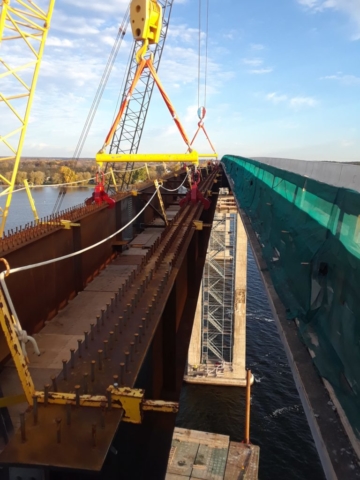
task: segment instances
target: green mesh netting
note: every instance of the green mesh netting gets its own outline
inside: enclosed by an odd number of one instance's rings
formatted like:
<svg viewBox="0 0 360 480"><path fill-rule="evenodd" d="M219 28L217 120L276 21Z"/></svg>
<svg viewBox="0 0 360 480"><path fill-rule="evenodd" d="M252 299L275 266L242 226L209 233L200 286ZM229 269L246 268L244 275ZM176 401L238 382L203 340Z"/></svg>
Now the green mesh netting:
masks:
<svg viewBox="0 0 360 480"><path fill-rule="evenodd" d="M332 186L243 157L225 155L222 161L235 186L234 193L239 203L249 217L263 249L263 256L266 261L276 290L287 310L288 318L299 318L301 337L315 355L313 360L321 375L330 382L356 434L360 439L360 288L360 193L350 190Z"/></svg>

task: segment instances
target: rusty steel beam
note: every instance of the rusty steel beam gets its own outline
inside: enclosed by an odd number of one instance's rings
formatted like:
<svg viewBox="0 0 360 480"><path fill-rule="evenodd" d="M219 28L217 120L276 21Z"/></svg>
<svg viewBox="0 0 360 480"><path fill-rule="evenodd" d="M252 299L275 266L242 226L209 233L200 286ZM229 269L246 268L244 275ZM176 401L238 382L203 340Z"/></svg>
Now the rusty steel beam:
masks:
<svg viewBox="0 0 360 480"><path fill-rule="evenodd" d="M89 328L78 342L78 350L70 352L70 358L64 359L63 370L56 378L52 378L36 405L36 423L34 419L34 412L27 413L24 424L30 426L25 440L21 431L14 437L1 455L0 462L7 464L21 463L28 465L36 464L96 471L101 469L115 433L125 412L120 409L111 408L111 397L108 402L106 435L102 430L100 435L93 432L93 425L98 425L98 420L91 420L103 413L91 413L92 407L81 407L86 395L101 395L107 398L109 385L117 383L121 386L134 387L144 364L151 354L154 368L151 389L153 396L164 394L166 400L176 401L179 391L179 361L184 364L186 357L184 346L189 339L196 301L206 249L205 232L196 231L193 222L201 217L204 206L191 204L182 209L162 232L153 246L149 249L136 269L122 288L116 293L100 316L89 321ZM75 393L76 401L65 405L52 405L59 392ZM203 180L200 188L205 195L212 187L216 176L215 172ZM54 448L54 422L59 425L57 419L61 419L62 433L56 432L56 448ZM160 341L162 345L160 357L153 353ZM77 431L73 443L70 437L69 426ZM77 455L67 455L76 442ZM166 424L172 426L174 414L166 414L172 417ZM198 270L190 274L191 264ZM91 457L87 454L93 441ZM181 360L176 354L177 347L181 353ZM58 441L58 435L62 436L66 441ZM100 424L104 424L104 418L100 416ZM203 239L200 246L196 245L199 239ZM39 452L38 443L43 447ZM162 371L159 378L157 370Z"/></svg>

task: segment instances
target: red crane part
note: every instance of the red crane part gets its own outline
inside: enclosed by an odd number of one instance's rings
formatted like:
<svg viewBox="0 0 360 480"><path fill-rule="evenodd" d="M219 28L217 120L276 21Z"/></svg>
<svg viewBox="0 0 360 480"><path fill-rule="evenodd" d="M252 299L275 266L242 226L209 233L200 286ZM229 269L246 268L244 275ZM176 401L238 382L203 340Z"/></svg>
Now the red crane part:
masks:
<svg viewBox="0 0 360 480"><path fill-rule="evenodd" d="M186 205L190 202L195 205L200 201L203 205L206 211L210 206L210 201L204 197L198 188L198 184L200 183L201 179L201 170L197 169L192 171L191 187L190 191L188 191L185 197L179 201L180 208Z"/></svg>
<svg viewBox="0 0 360 480"><path fill-rule="evenodd" d="M105 191L104 180L104 174L105 173L101 172L101 178L99 181L99 175L97 172L96 177L96 185L91 197L85 200L85 205L90 205L94 203L98 205L100 205L105 202L108 203L109 208L114 208L116 201L111 198L108 195Z"/></svg>

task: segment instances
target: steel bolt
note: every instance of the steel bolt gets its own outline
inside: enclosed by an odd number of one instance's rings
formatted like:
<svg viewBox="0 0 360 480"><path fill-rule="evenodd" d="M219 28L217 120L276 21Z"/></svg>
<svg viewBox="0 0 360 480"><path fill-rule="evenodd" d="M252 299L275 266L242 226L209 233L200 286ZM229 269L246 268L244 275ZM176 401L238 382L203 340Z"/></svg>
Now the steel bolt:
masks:
<svg viewBox="0 0 360 480"><path fill-rule="evenodd" d="M112 390L110 386L107 390L107 406L109 411L111 410L112 398Z"/></svg>
<svg viewBox="0 0 360 480"><path fill-rule="evenodd" d="M76 404L77 409L80 405L80 385L75 385L75 390Z"/></svg>
<svg viewBox="0 0 360 480"><path fill-rule="evenodd" d="M137 354L138 350L139 336L139 335L140 334L136 333L134 334L135 340L135 351Z"/></svg>
<svg viewBox="0 0 360 480"><path fill-rule="evenodd" d="M96 322L97 332L101 331L100 330L100 316L98 316L100 315L96 316Z"/></svg>
<svg viewBox="0 0 360 480"><path fill-rule="evenodd" d="M105 310L103 309L101 309L101 324L103 327L104 323L105 315ZM108 305L107 303L107 307L108 309Z"/></svg>
<svg viewBox="0 0 360 480"><path fill-rule="evenodd" d="M84 331L84 337L85 349L88 349L88 331Z"/></svg>
<svg viewBox="0 0 360 480"><path fill-rule="evenodd" d="M37 396L35 395L32 396L33 400L33 417L34 425L36 425L38 421L38 405Z"/></svg>
<svg viewBox="0 0 360 480"><path fill-rule="evenodd" d="M44 387L44 406L47 406L48 404L49 395L49 391L50 385L48 384L47 383Z"/></svg>
<svg viewBox="0 0 360 480"><path fill-rule="evenodd" d="M66 413L67 421L67 425L71 425L71 402L67 401L66 404Z"/></svg>
<svg viewBox="0 0 360 480"><path fill-rule="evenodd" d="M91 381L94 382L95 380L95 366L96 362L97 361L93 360L91 362Z"/></svg>
<svg viewBox="0 0 360 480"><path fill-rule="evenodd" d="M134 342L130 342L130 359L132 363L134 360L134 344L135 346Z"/></svg>
<svg viewBox="0 0 360 480"><path fill-rule="evenodd" d="M58 391L57 388L57 383L56 376L51 376L52 384L52 386L53 392L57 392Z"/></svg>
<svg viewBox="0 0 360 480"><path fill-rule="evenodd" d="M129 360L130 354L127 350L127 352L125 352L125 370L127 374L129 371Z"/></svg>
<svg viewBox="0 0 360 480"><path fill-rule="evenodd" d="M104 340L103 342L104 346L104 358L107 359L108 357L108 340Z"/></svg>
<svg viewBox="0 0 360 480"><path fill-rule="evenodd" d="M83 391L84 389L84 394L88 394L88 373L84 373L83 378L84 382L84 386Z"/></svg>
<svg viewBox="0 0 360 480"><path fill-rule="evenodd" d="M57 417L56 420L57 437L57 443L61 443L61 423L62 419L59 417Z"/></svg>
<svg viewBox="0 0 360 480"><path fill-rule="evenodd" d="M80 338L78 341L78 353L80 359L81 357L81 347L82 341Z"/></svg>
<svg viewBox="0 0 360 480"><path fill-rule="evenodd" d="M98 366L99 370L102 370L102 356L103 350L99 349L98 352Z"/></svg>
<svg viewBox="0 0 360 480"><path fill-rule="evenodd" d="M90 332L92 342L94 339L94 324L92 324L94 323L90 324L91 331Z"/></svg>
<svg viewBox="0 0 360 480"><path fill-rule="evenodd" d="M66 365L67 361L66 360L62 360L63 366L63 378L66 382L67 378L67 370Z"/></svg>
<svg viewBox="0 0 360 480"><path fill-rule="evenodd" d="M100 406L101 408L101 428L105 428L105 414L106 404L105 402L101 402Z"/></svg>
<svg viewBox="0 0 360 480"><path fill-rule="evenodd" d="M114 333L115 332L111 331L109 333L109 345L111 351L113 348L114 337Z"/></svg>
<svg viewBox="0 0 360 480"><path fill-rule="evenodd" d="M115 324L114 327L114 336L116 342L118 339L119 328L119 324ZM120 316L119 319L121 318Z"/></svg>
<svg viewBox="0 0 360 480"><path fill-rule="evenodd" d="M75 363L75 349L70 349L71 355L71 359L70 361L71 365L71 369L74 369Z"/></svg>
<svg viewBox="0 0 360 480"><path fill-rule="evenodd" d="M120 385L123 386L124 386L124 371L125 365L124 363L120 363Z"/></svg>

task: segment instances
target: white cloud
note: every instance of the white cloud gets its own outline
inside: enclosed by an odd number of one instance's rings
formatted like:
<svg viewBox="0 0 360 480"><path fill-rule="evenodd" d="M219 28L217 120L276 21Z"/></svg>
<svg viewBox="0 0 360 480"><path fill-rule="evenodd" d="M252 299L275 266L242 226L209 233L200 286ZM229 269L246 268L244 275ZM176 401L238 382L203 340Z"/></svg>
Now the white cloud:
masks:
<svg viewBox="0 0 360 480"><path fill-rule="evenodd" d="M276 105L282 103L283 103L292 108L297 109L304 107L312 107L317 106L318 102L315 98L311 97L304 97L300 96L290 97L285 94L278 94L277 92L273 92L266 95L266 99Z"/></svg>
<svg viewBox="0 0 360 480"><path fill-rule="evenodd" d="M48 40L47 38L46 46L62 47L71 48L75 45L74 44L73 41L70 40L65 38L63 39L57 38L59 37L49 36Z"/></svg>
<svg viewBox="0 0 360 480"><path fill-rule="evenodd" d="M76 7L85 11L92 11L97 13L97 15L102 15L108 17L108 13L114 14L115 11L119 15L124 14L129 4L129 0L108 0L105 2L97 2L85 0L63 0L63 3L69 4L72 8Z"/></svg>
<svg viewBox="0 0 360 480"><path fill-rule="evenodd" d="M169 26L167 38L171 40L176 41L176 43L183 44L185 43L193 45L197 45L199 33L199 29L190 27L186 24L174 24ZM200 37L202 42L206 38L206 34L203 32L201 32Z"/></svg>
<svg viewBox="0 0 360 480"><path fill-rule="evenodd" d="M254 74L261 75L271 73L273 70L273 68L271 67L267 68L254 69L250 70L249 73Z"/></svg>
<svg viewBox="0 0 360 480"><path fill-rule="evenodd" d="M235 39L239 39L239 35L240 36L238 31L234 29L232 29L226 33L223 34L223 37L227 39L233 40Z"/></svg>
<svg viewBox="0 0 360 480"><path fill-rule="evenodd" d="M249 65L255 67L259 66L263 64L263 59L259 58L255 58L247 59L249 58L245 58L242 60L244 64Z"/></svg>
<svg viewBox="0 0 360 480"><path fill-rule="evenodd" d="M278 92L273 92L266 95L266 99L270 101L275 104L281 103L287 101L288 98L287 95L280 95L276 93Z"/></svg>
<svg viewBox="0 0 360 480"><path fill-rule="evenodd" d="M250 44L250 48L253 50L255 50L259 51L264 49L265 48L264 45L260 44Z"/></svg>
<svg viewBox="0 0 360 480"><path fill-rule="evenodd" d="M313 107L317 105L317 100L312 97L295 97L291 98L289 103L292 108L299 108L304 106Z"/></svg>
<svg viewBox="0 0 360 480"><path fill-rule="evenodd" d="M335 75L331 75L323 77L320 79L330 80L334 80L339 82L344 85L349 86L360 85L360 77L358 77L354 75L347 75L340 73L339 73Z"/></svg>
<svg viewBox="0 0 360 480"><path fill-rule="evenodd" d="M353 40L360 40L360 0L297 0L298 3L311 11L316 12L322 12L327 10L331 10L339 12L344 14L349 17L351 22L355 25L355 29L354 33L352 37Z"/></svg>

